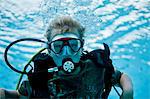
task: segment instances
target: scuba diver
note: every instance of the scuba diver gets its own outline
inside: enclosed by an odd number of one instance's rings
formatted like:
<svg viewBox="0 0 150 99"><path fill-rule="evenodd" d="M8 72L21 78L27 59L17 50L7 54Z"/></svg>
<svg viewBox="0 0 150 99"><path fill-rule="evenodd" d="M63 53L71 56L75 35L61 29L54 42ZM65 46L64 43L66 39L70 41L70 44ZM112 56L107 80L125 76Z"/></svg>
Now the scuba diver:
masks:
<svg viewBox="0 0 150 99"><path fill-rule="evenodd" d="M55 99L59 98L76 99L80 98L91 99L89 98L96 99L94 98L103 99L107 99L112 87L116 90L115 86L120 87L122 91L121 95L117 92L120 98L121 99L133 99L133 87L131 79L126 74L119 71L119 70L115 69L110 58L110 52L109 48L107 44L103 43L105 49L100 49L94 50L90 52L84 51L83 47L84 45L84 41L83 37L84 37L85 28L79 23L75 20L68 16L61 16L51 21L50 25L49 25L45 35L47 39L46 45L47 53L43 52L38 53L32 60L34 64L34 69L27 72L28 80L22 81L21 86L20 84L16 91L11 91L4 89L0 89L0 99L15 98L38 98Z"/></svg>

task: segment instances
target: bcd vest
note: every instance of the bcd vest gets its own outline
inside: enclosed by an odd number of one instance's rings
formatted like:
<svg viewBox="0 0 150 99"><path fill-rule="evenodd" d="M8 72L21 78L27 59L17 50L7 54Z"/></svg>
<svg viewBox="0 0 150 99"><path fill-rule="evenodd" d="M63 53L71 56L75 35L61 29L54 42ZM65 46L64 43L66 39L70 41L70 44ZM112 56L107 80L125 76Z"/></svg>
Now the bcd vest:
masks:
<svg viewBox="0 0 150 99"><path fill-rule="evenodd" d="M50 98L50 96L54 96L52 97L55 98L57 93L61 93L60 92L61 88L63 88L62 83L67 84L66 86L70 86L71 88L69 89L72 89L81 88L80 91L82 88L79 86L71 86L73 85L69 82L68 84L66 79L64 81L61 79L53 80L53 82L49 83L48 82L49 80L54 79L55 79L54 75L56 74L54 73L48 73L48 69L54 67L52 66L56 66L51 57L43 52L35 57L33 61L34 63L34 72L32 72L28 74L29 84L31 87L31 93L29 93L25 94L28 95L30 94L30 98ZM101 73L104 69L105 71L103 75L104 89L105 89L101 95L102 99L107 99L108 96L112 86L112 75L114 72L114 68L112 64L112 62L109 56L110 56L110 51L108 45L104 43L104 50L101 49L95 50L91 52L87 52L81 57L81 61L83 61L83 62L88 60L92 61L93 64L99 68L99 70L102 70ZM60 95L62 98L66 96L64 95L69 95L76 96L77 93L69 90L70 93L63 94L62 96ZM83 69L84 71L85 67L81 65L83 65L84 64L80 64L82 70ZM53 86L52 89L50 89L50 86ZM50 92L50 90L53 91L55 92ZM98 78L97 80L99 80ZM76 83L78 83L77 81ZM84 73L83 74L84 76ZM49 84L51 85L48 85ZM70 84L72 85L69 85ZM56 90L53 90L54 89Z"/></svg>

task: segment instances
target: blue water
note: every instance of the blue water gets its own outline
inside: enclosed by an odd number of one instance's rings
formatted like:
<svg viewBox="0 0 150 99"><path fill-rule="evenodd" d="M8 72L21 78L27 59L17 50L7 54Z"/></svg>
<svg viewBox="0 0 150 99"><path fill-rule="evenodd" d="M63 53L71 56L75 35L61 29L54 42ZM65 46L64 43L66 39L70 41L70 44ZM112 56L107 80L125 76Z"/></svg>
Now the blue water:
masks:
<svg viewBox="0 0 150 99"><path fill-rule="evenodd" d="M5 64L3 55L6 47L13 41L21 38L30 37L36 38L40 39L45 40L43 34L44 34L49 21L56 16L63 14L69 15L80 21L86 28L85 39L86 43L84 48L89 51L94 49L101 48L102 41L106 43L110 46L111 52L111 57L113 61L114 66L121 71L127 73L131 78L133 82L134 88L134 99L150 99L150 45L150 0L64 0L66 1L60 0L0 0L0 87L11 89L15 89L19 76L19 74L14 72ZM23 66L32 56L35 53L41 48L41 44L33 42L23 42L19 44L12 47L8 54L10 62L20 70L21 70ZM109 97L111 99L119 99L119 98L113 89Z"/></svg>

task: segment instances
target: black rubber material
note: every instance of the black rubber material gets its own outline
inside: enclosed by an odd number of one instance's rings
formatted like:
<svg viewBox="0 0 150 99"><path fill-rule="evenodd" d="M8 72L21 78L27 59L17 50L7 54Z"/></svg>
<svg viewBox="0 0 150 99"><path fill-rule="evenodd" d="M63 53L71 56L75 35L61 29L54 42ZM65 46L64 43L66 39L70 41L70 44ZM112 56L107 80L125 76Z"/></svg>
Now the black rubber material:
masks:
<svg viewBox="0 0 150 99"><path fill-rule="evenodd" d="M20 39L13 42L8 45L5 50L4 54L4 58L7 65L14 71L18 73L24 74L28 74L27 73L26 71L22 71L18 70L11 65L8 60L7 54L9 49L10 49L10 47L19 42L24 41L33 41L45 43L47 42L37 39L31 38L22 38L24 39ZM28 63L27 65L29 65Z"/></svg>

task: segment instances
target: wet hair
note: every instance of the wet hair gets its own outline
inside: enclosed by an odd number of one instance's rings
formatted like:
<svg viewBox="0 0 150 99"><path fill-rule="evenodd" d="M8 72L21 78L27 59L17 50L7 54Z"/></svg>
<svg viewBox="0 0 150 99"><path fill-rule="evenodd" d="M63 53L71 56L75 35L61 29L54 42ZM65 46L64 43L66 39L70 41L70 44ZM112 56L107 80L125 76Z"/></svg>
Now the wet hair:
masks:
<svg viewBox="0 0 150 99"><path fill-rule="evenodd" d="M51 21L47 29L45 36L49 42L54 36L56 36L58 34L64 34L69 32L77 34L80 38L81 39L82 39L84 35L85 29L80 23L73 19L69 16L60 16L56 18ZM75 31L77 32L74 32Z"/></svg>

